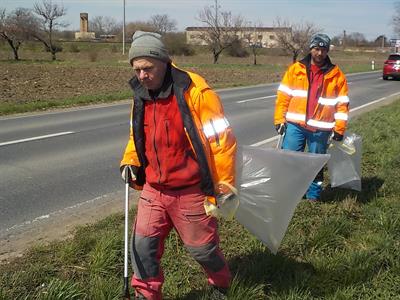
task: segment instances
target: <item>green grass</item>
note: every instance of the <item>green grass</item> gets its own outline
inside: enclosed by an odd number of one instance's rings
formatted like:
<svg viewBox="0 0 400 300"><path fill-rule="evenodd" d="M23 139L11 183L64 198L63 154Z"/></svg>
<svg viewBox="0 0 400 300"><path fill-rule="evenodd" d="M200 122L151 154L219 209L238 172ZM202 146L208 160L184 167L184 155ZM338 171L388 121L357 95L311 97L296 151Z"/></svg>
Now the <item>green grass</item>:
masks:
<svg viewBox="0 0 400 300"><path fill-rule="evenodd" d="M3 115L36 111L52 109L87 105L92 104L107 103L119 100L127 99L132 97L132 92L128 90L119 92L106 94L90 95L84 95L70 98L55 100L40 100L24 103L0 103L0 116Z"/></svg>
<svg viewBox="0 0 400 300"><path fill-rule="evenodd" d="M398 125L400 113L400 100L390 105L364 115L350 123L350 129L363 137L362 192L327 188L323 195L324 201L317 203L302 202L297 208L278 253L274 255L235 221L220 221L221 245L235 278L228 295L230 299L400 299L400 183L398 179L400 139L400 129ZM72 239L30 249L24 256L0 266L0 299L119 299L122 293L123 261L123 215L115 214L91 226L78 227ZM189 257L176 234L172 233L166 242L166 250L162 262L166 278L164 288L165 299L207 299L208 291L204 276L198 265ZM131 219L136 211L131 210Z"/></svg>
<svg viewBox="0 0 400 300"><path fill-rule="evenodd" d="M367 72L372 71L371 66L370 64L344 64L339 66L344 73L346 74L362 72ZM377 71L382 70L382 66L378 65L377 67L376 65L374 70Z"/></svg>

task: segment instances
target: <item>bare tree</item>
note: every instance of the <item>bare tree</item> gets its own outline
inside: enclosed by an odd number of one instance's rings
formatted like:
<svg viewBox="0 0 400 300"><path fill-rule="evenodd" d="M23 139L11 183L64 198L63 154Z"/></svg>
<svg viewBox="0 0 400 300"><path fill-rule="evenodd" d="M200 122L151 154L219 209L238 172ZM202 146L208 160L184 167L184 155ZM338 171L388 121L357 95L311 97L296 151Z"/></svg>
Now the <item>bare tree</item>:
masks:
<svg viewBox="0 0 400 300"><path fill-rule="evenodd" d="M95 32L96 36L114 34L118 34L122 29L122 24L117 22L114 17L102 16L95 16L90 22L90 31Z"/></svg>
<svg viewBox="0 0 400 300"><path fill-rule="evenodd" d="M18 34L15 30L16 29L13 25L9 23L9 17L7 17L5 9L0 9L0 38L4 39L9 45L13 51L14 57L15 60L19 60L18 50L22 42Z"/></svg>
<svg viewBox="0 0 400 300"><path fill-rule="evenodd" d="M155 31L156 29L148 22L131 22L126 25L126 36L128 37L132 37L134 33L138 30L147 31Z"/></svg>
<svg viewBox="0 0 400 300"><path fill-rule="evenodd" d="M221 11L217 0L215 0L215 6L207 6L199 13L198 20L205 24L206 24L206 29L197 37L205 42L210 48L213 54L213 60L214 64L217 63L220 55L224 49L231 47L233 42L238 38L237 36L243 26L244 22L245 22L242 16L234 16L228 11Z"/></svg>
<svg viewBox="0 0 400 300"><path fill-rule="evenodd" d="M292 55L293 62L296 62L298 57L301 53L307 53L309 49L309 41L312 35L322 30L318 28L313 23L307 22L291 23L288 21L282 20L278 17L274 23L276 27L291 28L291 31L278 31L276 34L278 43L283 50L289 55Z"/></svg>
<svg viewBox="0 0 400 300"><path fill-rule="evenodd" d="M368 42L365 37L364 34L357 32L352 32L346 36L346 40L347 46L353 46L357 47L362 46L364 46L369 43Z"/></svg>
<svg viewBox="0 0 400 300"><path fill-rule="evenodd" d="M262 34L261 30L262 24L261 22L256 22L253 26L250 22L248 28L247 28L243 30L249 33L244 34L244 39L248 45L251 50L253 57L253 64L257 66L257 57L259 50L263 47L262 42Z"/></svg>
<svg viewBox="0 0 400 300"><path fill-rule="evenodd" d="M337 46L342 46L343 40L343 35L336 35L332 37L331 40L331 44Z"/></svg>
<svg viewBox="0 0 400 300"><path fill-rule="evenodd" d="M160 15L159 14L151 16L149 24L154 27L156 31L162 35L163 35L168 32L175 31L177 30L177 24L176 20L172 19L171 20L167 14Z"/></svg>
<svg viewBox="0 0 400 300"><path fill-rule="evenodd" d="M6 15L5 9L0 9L0 38L5 39L13 51L14 59L19 61L19 56L18 52L21 45L25 40L29 39L29 33L31 29L37 27L38 21L29 9L23 8L17 8L8 15Z"/></svg>
<svg viewBox="0 0 400 300"><path fill-rule="evenodd" d="M59 19L66 15L66 9L61 5L52 3L52 0L44 0L40 3L34 3L34 12L42 19L41 30L37 32L33 33L35 38L43 43L46 49L50 52L52 56L52 60L56 60L56 53L60 50L54 43L53 36L53 31L60 27L65 27L69 24L59 21Z"/></svg>

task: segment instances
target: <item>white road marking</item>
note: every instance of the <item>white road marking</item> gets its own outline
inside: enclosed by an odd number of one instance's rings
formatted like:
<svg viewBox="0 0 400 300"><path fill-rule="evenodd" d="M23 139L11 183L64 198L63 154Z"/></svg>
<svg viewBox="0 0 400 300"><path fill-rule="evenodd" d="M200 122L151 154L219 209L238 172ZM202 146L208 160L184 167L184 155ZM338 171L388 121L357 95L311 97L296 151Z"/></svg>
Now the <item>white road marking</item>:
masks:
<svg viewBox="0 0 400 300"><path fill-rule="evenodd" d="M99 196L93 199L64 208L56 211L54 211L48 214L42 215L31 220L25 221L21 223L5 229L4 232L7 232L21 228L46 219L50 219L50 218L63 213L69 210L75 209L87 204L91 203L92 204L96 202L96 201L105 197L107 197L107 195L103 195L105 196Z"/></svg>
<svg viewBox="0 0 400 300"><path fill-rule="evenodd" d="M398 92L385 97L383 97L381 98L365 104L352 109L350 109L350 112L356 111L363 108L377 103L385 100L388 98L400 95L400 92ZM274 136L274 137L263 140L250 145L251 146L260 146L268 143L278 139L280 137L278 136Z"/></svg>
<svg viewBox="0 0 400 300"><path fill-rule="evenodd" d="M251 146L260 146L267 143L271 142L278 139L280 137L278 136L274 136L274 137L266 139L267 140L263 140L259 142L249 145Z"/></svg>
<svg viewBox="0 0 400 300"><path fill-rule="evenodd" d="M357 107L350 110L350 112L358 110L371 105L374 104L375 104L384 100L388 98L400 95L400 92L398 92L393 94L392 94L388 96L384 97L381 98L365 104Z"/></svg>
<svg viewBox="0 0 400 300"><path fill-rule="evenodd" d="M276 95L269 95L271 96L266 96L255 98L242 100L235 102L238 103L243 103L247 102L256 101L269 98L276 97Z"/></svg>
<svg viewBox="0 0 400 300"><path fill-rule="evenodd" d="M32 141L49 138L65 135L71 134L75 133L73 131L69 131L67 132L63 132L46 135L33 137L24 139L17 140L0 143L0 147L3 146L14 144L22 143L25 142Z"/></svg>

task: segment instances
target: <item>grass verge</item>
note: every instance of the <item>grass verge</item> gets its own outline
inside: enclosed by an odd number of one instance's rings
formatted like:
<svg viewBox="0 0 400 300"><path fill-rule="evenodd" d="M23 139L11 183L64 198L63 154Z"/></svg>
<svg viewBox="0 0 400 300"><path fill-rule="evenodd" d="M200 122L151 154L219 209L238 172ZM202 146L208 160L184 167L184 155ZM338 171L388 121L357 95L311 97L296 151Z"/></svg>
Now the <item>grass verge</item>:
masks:
<svg viewBox="0 0 400 300"><path fill-rule="evenodd" d="M47 110L57 108L63 108L93 104L107 103L120 100L132 98L132 91L127 90L120 92L103 94L93 95L86 95L75 97L63 99L55 100L39 100L30 102L22 103L0 103L0 115L8 115L12 114Z"/></svg>
<svg viewBox="0 0 400 300"><path fill-rule="evenodd" d="M344 190L327 188L324 194L324 201L316 203L301 202L297 209L278 253L274 255L235 221L220 221L221 246L227 257L235 278L228 295L232 299L400 299L400 183L398 179L400 139L400 128L398 124L400 113L400 100L391 105L363 115L350 124L350 129L363 137L362 185L364 190L360 193ZM93 225L76 228L73 238L30 249L25 255L0 266L0 299L119 299L122 293L123 261L123 216L117 213ZM166 279L164 287L165 299L207 299L208 292L203 274L198 266L187 254L176 234L172 233L166 242L166 251L162 262Z"/></svg>

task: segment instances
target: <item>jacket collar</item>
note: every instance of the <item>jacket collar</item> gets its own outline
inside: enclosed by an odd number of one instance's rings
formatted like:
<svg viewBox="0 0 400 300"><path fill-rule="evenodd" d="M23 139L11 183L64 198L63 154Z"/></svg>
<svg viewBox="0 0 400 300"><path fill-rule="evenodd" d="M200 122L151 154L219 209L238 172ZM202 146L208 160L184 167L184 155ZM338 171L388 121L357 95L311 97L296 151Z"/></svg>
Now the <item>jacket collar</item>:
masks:
<svg viewBox="0 0 400 300"><path fill-rule="evenodd" d="M325 64L321 67L320 68L323 73L326 74L334 68L335 66L331 61L329 56L327 56L325 62ZM311 54L309 54L301 60L299 62L306 66L307 72L310 68L311 62Z"/></svg>

